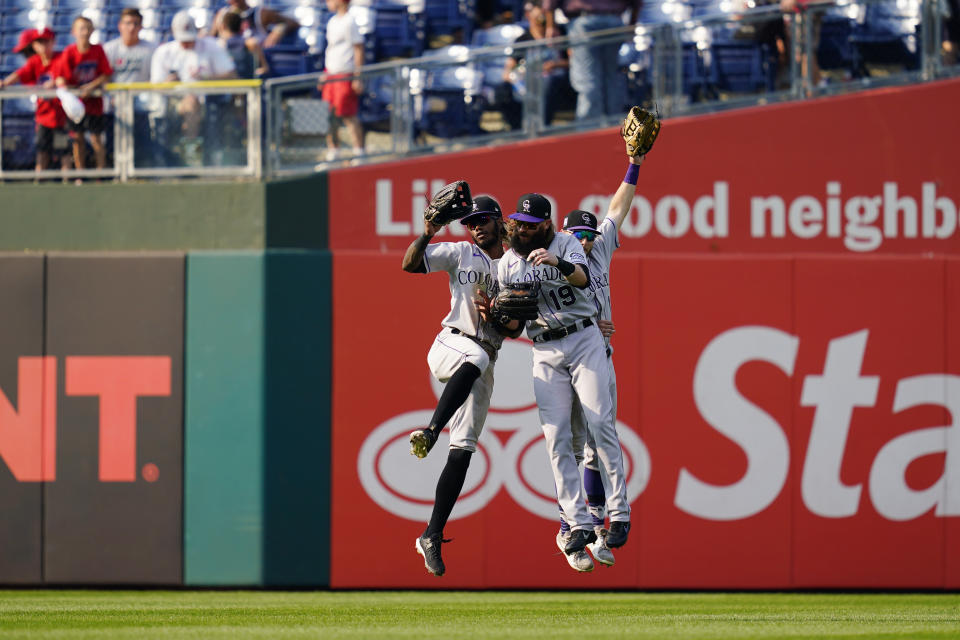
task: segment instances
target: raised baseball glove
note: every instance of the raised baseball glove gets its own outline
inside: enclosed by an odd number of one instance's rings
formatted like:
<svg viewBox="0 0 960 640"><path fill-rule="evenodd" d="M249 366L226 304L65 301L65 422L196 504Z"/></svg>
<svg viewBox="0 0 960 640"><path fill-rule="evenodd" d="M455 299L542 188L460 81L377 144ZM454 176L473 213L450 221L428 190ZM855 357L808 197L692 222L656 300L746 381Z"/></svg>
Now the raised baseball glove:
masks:
<svg viewBox="0 0 960 640"><path fill-rule="evenodd" d="M657 116L637 106L633 106L622 123L621 134L626 144L626 151L629 156L637 158L644 155L650 151L660 131L661 121Z"/></svg>
<svg viewBox="0 0 960 640"><path fill-rule="evenodd" d="M495 297L491 306L491 312L496 322L503 324L513 319L523 321L536 320L539 314L539 303L540 283L536 281L529 282L515 282L504 287Z"/></svg>
<svg viewBox="0 0 960 640"><path fill-rule="evenodd" d="M469 186L466 181L460 180L444 186L435 194L425 210L424 215L425 220L435 225L446 225L467 215L472 210L472 200Z"/></svg>

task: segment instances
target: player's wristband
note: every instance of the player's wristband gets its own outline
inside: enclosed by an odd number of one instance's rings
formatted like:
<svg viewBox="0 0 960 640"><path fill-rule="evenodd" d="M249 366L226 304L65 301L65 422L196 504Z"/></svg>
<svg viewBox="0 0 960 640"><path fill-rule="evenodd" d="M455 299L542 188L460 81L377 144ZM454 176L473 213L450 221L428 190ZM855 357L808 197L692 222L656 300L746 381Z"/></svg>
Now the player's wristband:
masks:
<svg viewBox="0 0 960 640"><path fill-rule="evenodd" d="M568 277L575 272L575 265L565 260L558 258L557 268L558 268L564 277Z"/></svg>
<svg viewBox="0 0 960 640"><path fill-rule="evenodd" d="M636 164L630 163L625 176L623 182L633 185L637 185L639 173L640 166Z"/></svg>

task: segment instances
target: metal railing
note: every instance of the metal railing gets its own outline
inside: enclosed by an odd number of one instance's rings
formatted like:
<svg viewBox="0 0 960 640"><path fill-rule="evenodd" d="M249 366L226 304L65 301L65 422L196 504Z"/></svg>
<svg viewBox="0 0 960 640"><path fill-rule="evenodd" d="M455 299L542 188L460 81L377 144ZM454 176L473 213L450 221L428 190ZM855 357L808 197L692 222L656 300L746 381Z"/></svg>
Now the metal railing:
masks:
<svg viewBox="0 0 960 640"><path fill-rule="evenodd" d="M701 113L744 106L815 97L956 75L960 69L945 63L939 50L943 16L939 2L912 0L842 1L807 5L796 12L783 13L778 6L749 8L737 13L721 12L692 15L697 7L682 2L664 3L675 8L652 21L592 33L587 37L569 37L472 48L453 46L430 52L424 57L370 65L357 74L365 86L360 101L360 117L367 129L365 149L361 155L345 147L335 151L328 146L327 133L347 139L316 96L327 80L320 73L268 80L265 84L266 113L265 174L285 175L388 158L459 149L619 124L626 104L642 104L658 109L663 116ZM578 48L617 47L619 72L626 89L625 101L602 116L577 119L572 104L560 104L547 122L546 84L553 81L545 67L562 51L573 57ZM520 61L509 86L513 94L504 106L504 62L509 55ZM865 29L867 16L892 26L886 37Z"/></svg>
<svg viewBox="0 0 960 640"><path fill-rule="evenodd" d="M960 66L942 57L943 6L939 0L842 0L808 5L797 12L781 13L779 6L746 8L755 0L696 0L699 4L665 1L636 24L579 36L472 47L455 45L428 51L424 57L367 65L354 76L362 82L358 115L364 131L363 150L353 150L347 128L320 96L325 84L342 80L317 73L271 79L260 85L258 80L159 85L109 85L112 161L107 169L48 169L42 172L31 170L29 144L10 132L15 123L28 139L29 110L21 104L26 95L53 96L53 92L23 88L0 91L0 128L4 153L0 179L111 177L121 180L188 176L229 177L283 176L422 154L456 150L614 125L620 122L626 106L639 103L656 109L665 117L843 93L876 87L925 81L960 74ZM623 99L599 116L577 118L576 97L563 61L585 51L616 50L616 73ZM517 62L508 74L504 65L509 57Z"/></svg>
<svg viewBox="0 0 960 640"><path fill-rule="evenodd" d="M105 143L108 148L108 167L79 169L73 166L72 146L64 130L54 133L50 167L44 170L35 170L36 138L33 105L38 98L56 98L55 90L14 86L0 92L0 137L3 141L3 160L0 164L0 180L110 178L122 181L139 178L188 177L238 177L259 178L262 174L261 146L262 140L260 80L151 84L145 83L110 84L105 87L108 100L103 118ZM87 158L87 167L94 167L94 158Z"/></svg>

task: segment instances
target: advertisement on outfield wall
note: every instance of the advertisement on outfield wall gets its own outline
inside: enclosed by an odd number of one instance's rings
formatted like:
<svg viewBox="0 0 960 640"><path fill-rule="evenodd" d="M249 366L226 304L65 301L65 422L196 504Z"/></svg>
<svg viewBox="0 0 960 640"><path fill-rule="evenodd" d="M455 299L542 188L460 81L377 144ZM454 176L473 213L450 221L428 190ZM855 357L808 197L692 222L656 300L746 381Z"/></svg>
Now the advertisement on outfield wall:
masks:
<svg viewBox="0 0 960 640"><path fill-rule="evenodd" d="M180 584L182 569L182 386L184 265L183 254L144 255L64 254L0 258L3 267L0 288L8 304L1 313L6 339L0 341L0 504L5 515L0 531L0 583L93 584Z"/></svg>
<svg viewBox="0 0 960 640"><path fill-rule="evenodd" d="M556 547L557 505L532 389L530 341L506 340L497 363L490 413L460 499L445 530L446 576L428 575L413 545L429 518L437 479L447 456L446 433L425 460L409 455L408 433L427 424L441 391L426 365L426 354L449 304L445 276L402 273L399 253L349 252L334 257L334 378L332 523L351 529L351 546L373 553L332 553L331 587L543 588L615 588L960 587L960 342L951 328L960 325L960 258L745 257L718 258L640 257L619 252L613 262L614 339L619 404L617 426L625 456L633 524L628 545L616 551L616 566L581 575L571 569ZM357 295L353 273L371 273L380 285L377 296Z"/></svg>
<svg viewBox="0 0 960 640"><path fill-rule="evenodd" d="M925 85L667 120L640 173L638 193L621 232L624 249L656 252L753 253L807 252L864 255L902 253L960 253L960 182L953 151L960 147L960 127L945 125L956 120L954 105L960 103L960 79ZM542 192L554 203L555 222L575 208L603 215L627 168L623 142L615 128L465 152L330 172L330 245L332 249L401 250L423 229L422 212L433 192L455 179L468 179L475 195L489 194L512 212L521 193ZM453 224L446 232L454 239L466 239L464 230ZM915 117L920 103L924 117Z"/></svg>

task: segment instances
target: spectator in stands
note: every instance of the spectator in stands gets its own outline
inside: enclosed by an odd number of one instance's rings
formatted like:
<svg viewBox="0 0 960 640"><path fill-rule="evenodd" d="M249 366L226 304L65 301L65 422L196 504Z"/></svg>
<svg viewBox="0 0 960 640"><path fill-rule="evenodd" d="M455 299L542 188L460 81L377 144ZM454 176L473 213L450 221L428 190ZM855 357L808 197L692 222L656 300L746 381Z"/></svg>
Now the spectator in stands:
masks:
<svg viewBox="0 0 960 640"><path fill-rule="evenodd" d="M83 102L85 114L80 123L69 119L65 121L73 142L73 153L75 166L79 169L86 168L86 143L85 138L89 133L89 140L94 152L96 167L102 170L106 165L106 149L104 145L103 97L90 95L109 81L113 72L102 46L91 43L90 38L95 28L91 20L79 15L72 23L71 32L76 41L68 46L62 53L54 66L55 86L76 88Z"/></svg>
<svg viewBox="0 0 960 640"><path fill-rule="evenodd" d="M362 84L356 73L362 66L364 57L363 40L356 22L348 10L350 0L326 0L327 8L334 14L329 18L326 29L327 45L325 55L325 69L319 86L323 99L331 105L332 112L342 120L348 131L355 155L363 154L363 134L358 117L358 97L362 90ZM336 156L338 145L335 127L331 126L328 135L328 159L332 160Z"/></svg>
<svg viewBox="0 0 960 640"><path fill-rule="evenodd" d="M301 25L297 21L278 12L261 5L250 7L245 0L229 0L229 5L218 11L214 18L210 35L219 37L224 16L228 13L237 13L240 17L242 26L240 32L245 38L255 38L264 49L276 46L286 37L297 32Z"/></svg>
<svg viewBox="0 0 960 640"><path fill-rule="evenodd" d="M196 24L187 9L175 13L171 26L174 40L160 45L152 56L150 81L154 83L173 82L187 83L208 80L222 80L236 77L234 61L214 37L198 37ZM181 125L182 141L185 159L193 163L201 145L200 132L204 117L203 104L196 94L188 93L183 95L177 106L177 112L182 119Z"/></svg>
<svg viewBox="0 0 960 640"><path fill-rule="evenodd" d="M947 5L949 14L943 18L944 24L944 38L942 43L943 59L944 64L949 65L953 65L957 63L958 55L958 48L960 48L960 0L947 0Z"/></svg>
<svg viewBox="0 0 960 640"><path fill-rule="evenodd" d="M549 125L553 122L557 109L576 101L576 94L570 85L568 52L565 48L550 47L543 50L542 61L542 117L545 125ZM522 67L527 49L520 49L505 61L502 83L495 87L494 94L495 107L500 110L511 129L519 129L522 125L522 104L515 94L522 94L524 77ZM524 5L525 17L529 27L515 42L515 44L544 39L546 31L546 19L540 0L531 0Z"/></svg>
<svg viewBox="0 0 960 640"><path fill-rule="evenodd" d="M578 94L576 113L577 119L594 118L606 115L621 115L625 106L625 77L619 72L618 57L620 41L593 46L572 46L570 54L570 76L571 84ZM560 8L569 20L568 35L577 38L584 38L590 32L624 26L622 15L629 10L631 23L636 22L642 0L543 0L546 22L546 37L551 38L559 35L554 15L555 9Z"/></svg>
<svg viewBox="0 0 960 640"><path fill-rule="evenodd" d="M53 67L59 60L59 54L53 53L55 34L48 28L41 29L27 29L21 33L13 52L21 54L28 59L24 65L0 81L0 88L16 84L37 85L42 88L51 89L55 86ZM53 98L38 98L36 106L36 171L46 170L50 165L51 156L58 150L63 168L69 168L70 158L65 146L61 148L59 144L66 141L63 129L65 121L65 116L58 100Z"/></svg>
<svg viewBox="0 0 960 640"><path fill-rule="evenodd" d="M811 50L816 51L820 36L820 32L823 14L822 12L805 12L804 9L810 5L818 4L818 0L779 0L780 9L784 12L785 34L791 33L791 23L796 20L802 35L805 31L804 20L810 20L812 40ZM821 83L820 71L816 55L808 59L805 47L801 50L799 62L801 67L802 78L810 78L813 84L805 89L808 96L812 94L812 89Z"/></svg>
<svg viewBox="0 0 960 640"><path fill-rule="evenodd" d="M135 8L124 8L121 13L118 25L119 37L105 43L103 47L110 65L113 69L113 76L112 81L117 83L150 82L150 61L156 48L155 44L140 39L139 35L142 25L142 16L139 10Z"/></svg>
<svg viewBox="0 0 960 640"><path fill-rule="evenodd" d="M269 67L261 47L255 38L246 38L240 33L242 26L239 14L228 12L223 18L219 31L219 41L232 58L236 69L237 77L248 79L268 74Z"/></svg>
<svg viewBox="0 0 960 640"><path fill-rule="evenodd" d="M139 35L142 27L142 15L137 8L125 8L121 12L118 24L119 37L104 44L104 48L108 61L114 71L112 82L119 83L150 82L150 63L157 45L140 39ZM143 166L150 162L151 134L146 103L148 95L142 94L137 96L134 105L134 149L136 166Z"/></svg>

